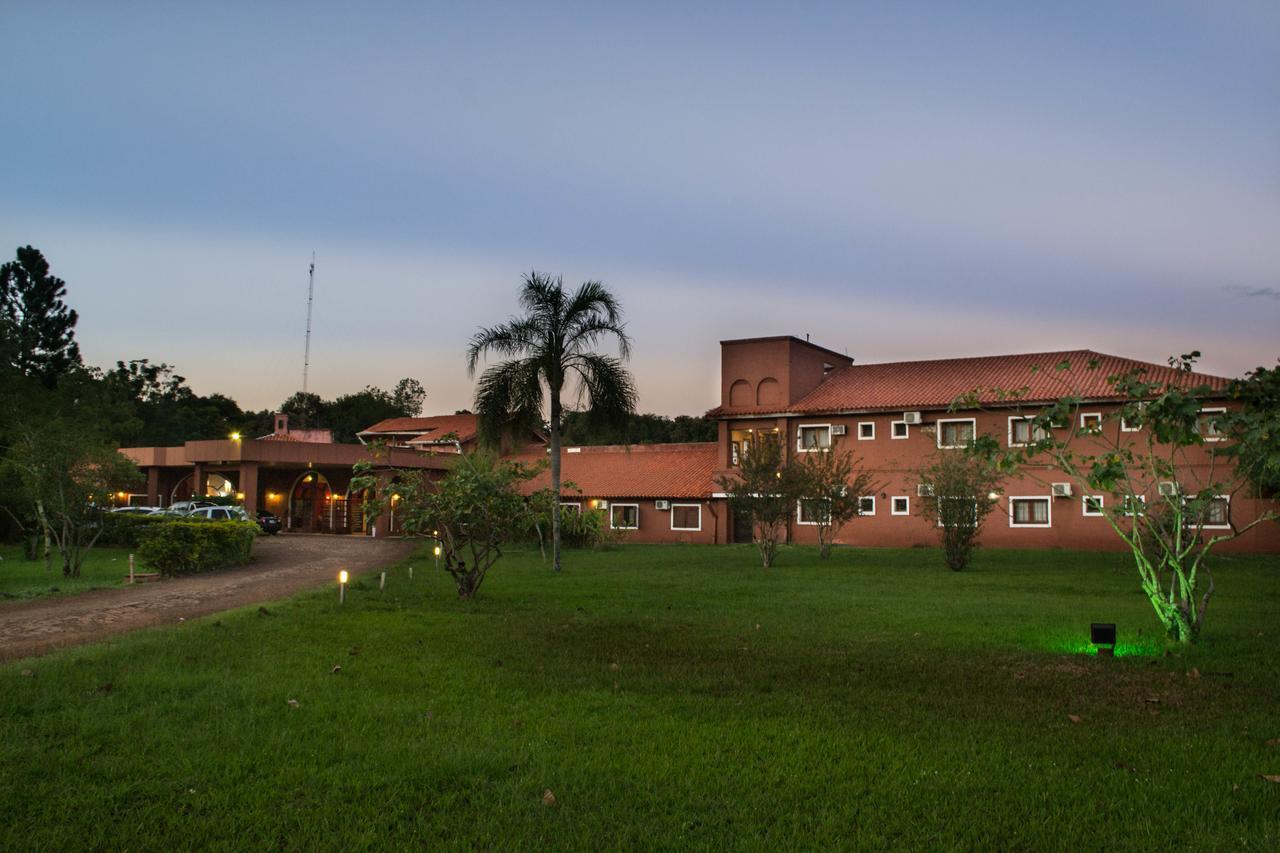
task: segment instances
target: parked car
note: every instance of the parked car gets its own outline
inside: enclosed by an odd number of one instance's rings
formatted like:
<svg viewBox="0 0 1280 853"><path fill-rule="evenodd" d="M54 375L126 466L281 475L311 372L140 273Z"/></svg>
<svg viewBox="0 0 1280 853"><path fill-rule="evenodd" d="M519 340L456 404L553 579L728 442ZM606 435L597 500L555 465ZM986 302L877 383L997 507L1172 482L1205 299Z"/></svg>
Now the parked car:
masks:
<svg viewBox="0 0 1280 853"><path fill-rule="evenodd" d="M238 520L247 520L247 516L243 508L234 506L219 506L215 505L194 509L187 513L186 517L217 521Z"/></svg>
<svg viewBox="0 0 1280 853"><path fill-rule="evenodd" d="M279 517L265 510L259 510L257 513L257 521L263 532L272 535L276 535L282 528L282 522Z"/></svg>
<svg viewBox="0 0 1280 853"><path fill-rule="evenodd" d="M111 509L110 512L115 513L139 515L147 515L155 513L158 508L149 506L124 506Z"/></svg>
<svg viewBox="0 0 1280 853"><path fill-rule="evenodd" d="M184 516L197 509L216 506L215 502L197 499L195 500L181 501L173 503L169 507L158 510L159 513Z"/></svg>

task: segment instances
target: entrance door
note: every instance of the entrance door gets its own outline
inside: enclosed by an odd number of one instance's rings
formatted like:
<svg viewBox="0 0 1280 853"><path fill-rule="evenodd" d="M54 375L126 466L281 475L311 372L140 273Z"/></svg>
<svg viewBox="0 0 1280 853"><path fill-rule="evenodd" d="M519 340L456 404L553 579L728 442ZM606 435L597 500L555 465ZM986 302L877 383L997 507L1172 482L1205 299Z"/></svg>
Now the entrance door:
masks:
<svg viewBox="0 0 1280 853"><path fill-rule="evenodd" d="M734 512L732 515L732 543L749 543L753 542L753 531L750 518L747 514Z"/></svg>
<svg viewBox="0 0 1280 853"><path fill-rule="evenodd" d="M298 482L292 495L290 510L290 529L297 532L329 532L329 485L321 476L308 475Z"/></svg>

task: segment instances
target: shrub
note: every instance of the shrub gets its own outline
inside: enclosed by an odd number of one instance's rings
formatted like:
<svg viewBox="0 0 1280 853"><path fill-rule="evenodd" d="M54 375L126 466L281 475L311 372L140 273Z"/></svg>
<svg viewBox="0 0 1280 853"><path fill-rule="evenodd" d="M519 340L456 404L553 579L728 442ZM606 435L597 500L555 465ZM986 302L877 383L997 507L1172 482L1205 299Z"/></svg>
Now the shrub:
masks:
<svg viewBox="0 0 1280 853"><path fill-rule="evenodd" d="M131 548L136 549L140 543L140 532L156 525L175 521L174 516L156 515L143 515L131 513L119 513L105 512L101 514L102 533L98 541L99 545Z"/></svg>
<svg viewBox="0 0 1280 853"><path fill-rule="evenodd" d="M137 532L139 541L138 555L143 564L167 576L195 573L244 564L249 561L253 542L259 532L257 524L245 521L217 521L178 520L140 527Z"/></svg>
<svg viewBox="0 0 1280 853"><path fill-rule="evenodd" d="M920 497L917 513L938 530L947 566L955 572L967 568L985 519L995 505L989 496L998 492L999 478L994 468L983 459L960 451L938 450L928 465L916 473L920 481L930 486L929 494Z"/></svg>
<svg viewBox="0 0 1280 853"><path fill-rule="evenodd" d="M603 531L608 528L605 511L585 508L577 512L569 511L562 512L562 543L568 547L583 548L595 547L600 540Z"/></svg>

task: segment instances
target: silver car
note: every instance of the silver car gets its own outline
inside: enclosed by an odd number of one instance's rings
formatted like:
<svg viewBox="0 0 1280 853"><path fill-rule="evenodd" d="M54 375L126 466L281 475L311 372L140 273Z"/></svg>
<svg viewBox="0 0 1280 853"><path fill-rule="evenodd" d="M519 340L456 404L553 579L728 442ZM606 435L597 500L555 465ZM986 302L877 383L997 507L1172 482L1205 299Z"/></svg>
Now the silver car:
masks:
<svg viewBox="0 0 1280 853"><path fill-rule="evenodd" d="M195 509L186 514L186 518L197 518L218 521L236 520L245 521L249 519L243 508L235 506L209 506Z"/></svg>

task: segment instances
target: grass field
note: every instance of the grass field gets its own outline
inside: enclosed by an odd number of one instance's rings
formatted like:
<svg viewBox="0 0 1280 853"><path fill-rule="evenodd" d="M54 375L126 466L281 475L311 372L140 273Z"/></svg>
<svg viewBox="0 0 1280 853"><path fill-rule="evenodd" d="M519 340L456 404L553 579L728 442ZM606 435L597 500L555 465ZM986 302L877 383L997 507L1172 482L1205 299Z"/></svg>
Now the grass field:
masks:
<svg viewBox="0 0 1280 853"><path fill-rule="evenodd" d="M54 595L74 594L96 588L121 585L128 572L128 550L121 548L95 548L89 554L82 568L80 577L72 580L62 576L60 557L55 552L52 571L45 569L43 560L29 561L24 558L20 546L0 546L0 606L7 600L39 598Z"/></svg>
<svg viewBox="0 0 1280 853"><path fill-rule="evenodd" d="M1274 558L1220 560L1208 634L1199 647L1165 656L1146 602L1124 557L1058 552L980 552L972 572L950 573L935 551L839 551L826 563L810 551L784 550L778 567L762 571L747 547L632 547L609 553L570 553L559 577L528 552L503 559L474 603L460 602L423 557L411 582L403 565L391 568L386 591L366 576L339 608L334 587L290 600L0 667L0 848L184 848L209 846L347 849L414 845L519 848L768 848L862 846L1058 849L1280 848L1280 786L1261 777L1279 773L1280 677L1280 563ZM1080 653L1090 620L1117 621L1124 655L1107 661Z"/></svg>

